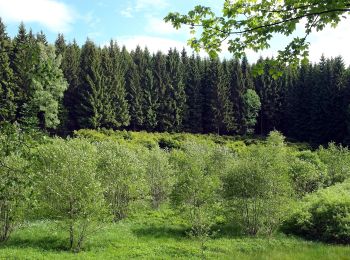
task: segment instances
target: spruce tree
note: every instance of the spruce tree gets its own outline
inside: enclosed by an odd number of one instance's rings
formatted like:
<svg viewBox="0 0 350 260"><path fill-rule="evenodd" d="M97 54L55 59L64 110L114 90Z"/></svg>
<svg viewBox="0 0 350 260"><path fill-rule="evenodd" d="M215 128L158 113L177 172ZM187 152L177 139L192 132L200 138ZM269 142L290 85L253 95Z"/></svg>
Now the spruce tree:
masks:
<svg viewBox="0 0 350 260"><path fill-rule="evenodd" d="M176 49L172 50L170 49L167 56L167 66L168 78L167 85L168 93L171 95L167 97L169 101L170 105L168 108L168 117L170 125L166 131L177 131L181 130L183 118L186 99L183 80L183 77L181 69L181 62L179 53Z"/></svg>
<svg viewBox="0 0 350 260"><path fill-rule="evenodd" d="M186 102L183 125L185 131L196 133L200 133L203 131L202 120L202 105L203 99L201 91L201 76L202 76L200 68L201 64L201 60L199 56L195 57L193 54L189 59L182 54L182 62L184 70L184 77L186 97Z"/></svg>
<svg viewBox="0 0 350 260"><path fill-rule="evenodd" d="M14 77L13 72L10 66L10 61L9 54L11 46L11 41L6 32L5 27L0 17L0 121L14 121L15 119L16 113L15 90Z"/></svg>
<svg viewBox="0 0 350 260"><path fill-rule="evenodd" d="M168 128L170 124L168 121L168 113L170 105L169 94L169 89L167 88L168 80L168 75L166 65L166 57L162 52L157 52L153 59L153 70L154 86L156 86L157 92L159 99L159 104L156 111L157 117L157 131L164 131Z"/></svg>
<svg viewBox="0 0 350 260"><path fill-rule="evenodd" d="M153 61L147 48L143 51L143 61L144 61L142 70L140 71L141 75L141 80L143 92L143 108L145 119L144 126L146 130L151 131L155 129L157 125L157 115L156 113L159 105L158 100L159 102L158 92L157 88L155 84L153 72L152 71Z"/></svg>
<svg viewBox="0 0 350 260"><path fill-rule="evenodd" d="M127 68L122 60L123 57L118 46L116 42L111 41L109 47L104 49L104 54L102 62L104 76L106 80L104 88L105 98L105 102L104 106L106 111L104 112L106 116L107 121L106 122L107 126L114 128L118 128L124 126L128 126L130 122L129 110L129 106L126 99L126 81L125 79Z"/></svg>
<svg viewBox="0 0 350 260"><path fill-rule="evenodd" d="M78 123L78 115L76 109L76 104L80 103L79 96L79 88L80 62L80 48L74 39L73 43L69 43L65 49L62 61L61 67L63 71L65 77L68 83L68 89L65 91L63 101L63 111L60 118L61 122L61 127L60 132L65 135L72 133L72 131L79 128ZM57 48L56 51L57 54Z"/></svg>
<svg viewBox="0 0 350 260"><path fill-rule="evenodd" d="M80 59L79 84L78 90L79 96L79 101L76 105L77 120L79 128L91 128L95 129L101 127L101 123L103 119L103 99L104 91L103 86L105 83L102 73L101 66L101 58L100 51L91 40L87 39L82 48Z"/></svg>
<svg viewBox="0 0 350 260"><path fill-rule="evenodd" d="M31 31L28 34L23 23L21 23L19 27L18 33L15 37L13 41L13 50L10 57L11 63L11 67L14 73L15 93L15 97L17 109L16 114L16 119L20 122L26 121L28 123L30 118L35 118L36 116L27 103L33 98L33 92L31 87L35 64L38 64L39 55L39 50L38 45Z"/></svg>
<svg viewBox="0 0 350 260"><path fill-rule="evenodd" d="M55 42L56 54L57 55L61 55L63 57L67 47L67 45L63 34L58 34L58 36Z"/></svg>
<svg viewBox="0 0 350 260"><path fill-rule="evenodd" d="M144 113L142 109L143 101L143 94L141 86L141 81L139 69L134 60L138 59L142 56L142 52L140 47L138 46L134 52L128 53L124 47L122 53L123 59L127 60L128 68L126 75L126 80L127 98L129 105L130 122L130 126L132 130L141 130L144 122Z"/></svg>

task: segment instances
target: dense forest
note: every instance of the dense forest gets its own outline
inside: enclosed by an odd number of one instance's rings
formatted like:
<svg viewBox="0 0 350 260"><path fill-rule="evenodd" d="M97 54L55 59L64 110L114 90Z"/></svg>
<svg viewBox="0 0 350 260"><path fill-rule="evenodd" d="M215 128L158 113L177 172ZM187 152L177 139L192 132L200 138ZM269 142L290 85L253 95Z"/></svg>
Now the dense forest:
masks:
<svg viewBox="0 0 350 260"><path fill-rule="evenodd" d="M74 130L86 128L93 129L107 128L114 129L203 133L214 133L234 135L243 135L250 134L265 135L275 128L288 137L316 144L325 144L331 141L348 144L349 138L348 127L349 117L350 74L341 57L330 59L322 57L319 63L302 65L298 68L284 67L282 76L278 78L271 77L269 65L263 58L252 65L248 63L247 58L224 60L205 58L174 49L165 54L160 52L152 54L146 49L137 48L130 52L112 40L109 45L100 47L88 39L81 48L75 41L68 44L60 33L54 45L49 45L43 32L35 35L21 24L17 35L12 39L7 35L4 24L0 21L0 68L0 120L19 123L30 128L36 127L51 133L65 136L71 134Z"/></svg>

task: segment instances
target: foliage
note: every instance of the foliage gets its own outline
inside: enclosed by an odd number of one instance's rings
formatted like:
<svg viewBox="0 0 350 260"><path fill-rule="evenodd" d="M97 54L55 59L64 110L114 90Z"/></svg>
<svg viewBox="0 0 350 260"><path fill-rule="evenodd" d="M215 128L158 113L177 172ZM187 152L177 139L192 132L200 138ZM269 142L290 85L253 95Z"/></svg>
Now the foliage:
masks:
<svg viewBox="0 0 350 260"><path fill-rule="evenodd" d="M29 148L34 145L35 141L29 135L22 132L18 126L4 123L0 125L0 199L0 242L7 240L14 229L21 224L25 218L26 208L33 203L30 200L33 189L33 175L29 168L28 156Z"/></svg>
<svg viewBox="0 0 350 260"><path fill-rule="evenodd" d="M46 46L42 44L38 44L39 52L39 61L35 68L35 73L32 79L32 98L27 104L30 108L34 116L38 118L40 128L55 128L60 123L58 117L60 100L63 96L63 94L67 87L67 83L60 68L61 58L56 57L54 46Z"/></svg>
<svg viewBox="0 0 350 260"><path fill-rule="evenodd" d="M213 224L215 224L215 218L219 205L220 207L219 193L221 185L220 178L220 169L211 165L215 160L213 151L202 145L197 145L189 143L184 149L184 151L173 151L171 157L171 161L175 164L177 177L171 196L171 204L180 211L184 216L190 226L194 236L203 237L208 235Z"/></svg>
<svg viewBox="0 0 350 260"><path fill-rule="evenodd" d="M348 150L346 147L338 146L333 143L330 143L327 149L321 147L318 151L318 155L320 159L323 163L327 165L327 174L325 182L325 185L328 186L334 185L336 183L342 182L346 179L350 177L350 155Z"/></svg>
<svg viewBox="0 0 350 260"><path fill-rule="evenodd" d="M346 182L342 184L338 184L309 195L304 198L300 203L299 207L295 211L291 217L287 220L284 226L285 232L302 236L307 238L312 239L335 243L341 243L348 244L350 241L350 231L349 227L350 223L350 182Z"/></svg>
<svg viewBox="0 0 350 260"><path fill-rule="evenodd" d="M327 168L325 164L321 161L317 154L307 150L305 151L297 152L290 161L290 175L293 182L293 186L296 193L300 198L307 194L316 191L321 188L326 184L327 176Z"/></svg>
<svg viewBox="0 0 350 260"><path fill-rule="evenodd" d="M20 224L24 217L24 210L26 205L27 205L31 188L30 184L31 182L30 176L26 170L28 166L28 162L16 154L13 154L0 159L0 176L1 180L0 187L0 242L6 241L17 225Z"/></svg>
<svg viewBox="0 0 350 260"><path fill-rule="evenodd" d="M280 224L286 216L289 205L293 200L293 193L288 174L288 163L286 153L286 148L283 141L283 137L277 132L272 132L268 138L266 146L252 145L245 151L240 154L236 162L231 165L223 181L224 185L223 194L228 203L231 207L230 213L236 215L239 222L245 232L251 235L264 234L271 234L276 231Z"/></svg>
<svg viewBox="0 0 350 260"><path fill-rule="evenodd" d="M288 36L296 31L297 25L302 24L305 36L300 36L294 37L284 50L279 51L278 61L287 62L295 64L301 60L305 63L308 55L308 43L305 38L314 30L321 31L328 25L335 27L344 17L344 15L350 13L350 1L335 1L323 2L311 0L290 1L268 0L259 1L251 0L240 0L236 1L226 0L224 2L221 16L217 16L211 8L199 5L194 7L188 14L182 15L176 12L170 13L165 17L165 22L171 22L174 27L178 29L182 26L188 26L194 37L189 39L189 45L197 51L203 48L212 56L216 56L221 50L222 43L227 40L228 44L228 49L237 57L242 57L248 49L257 51L269 48L271 40L275 34L280 34ZM275 69L270 72L277 77L282 75L279 70ZM270 63L276 65L274 61ZM197 32L201 33L197 36Z"/></svg>
<svg viewBox="0 0 350 260"><path fill-rule="evenodd" d="M104 191L105 198L116 221L120 220L126 217L129 211L132 202L144 196L147 191L147 185L144 184L145 176L145 169L141 161L139 160L137 151L129 149L125 146L112 142L104 142L97 145L99 157L98 167L99 173L98 177L102 184Z"/></svg>
<svg viewBox="0 0 350 260"><path fill-rule="evenodd" d="M251 89L248 89L246 93L244 95L244 101L246 108L246 117L245 119L247 127L247 131L248 133L252 133L254 131L253 128L256 125L258 113L259 113L261 106L260 98L259 97L255 91Z"/></svg>
<svg viewBox="0 0 350 260"><path fill-rule="evenodd" d="M80 251L87 236L96 229L95 223L102 220L106 213L106 206L103 197L103 189L97 177L97 152L94 146L86 141L79 139L69 140L53 139L52 143L39 146L35 152L35 164L34 169L36 172L38 180L37 186L38 192L38 198L40 201L40 206L44 208L47 216L63 223L67 232L69 232L69 248L75 251Z"/></svg>
<svg viewBox="0 0 350 260"><path fill-rule="evenodd" d="M154 209L158 209L162 203L166 202L169 198L171 192L175 177L173 168L170 164L167 152L158 148L153 148L143 155L143 156L146 178L149 188L149 192L151 199L151 204Z"/></svg>

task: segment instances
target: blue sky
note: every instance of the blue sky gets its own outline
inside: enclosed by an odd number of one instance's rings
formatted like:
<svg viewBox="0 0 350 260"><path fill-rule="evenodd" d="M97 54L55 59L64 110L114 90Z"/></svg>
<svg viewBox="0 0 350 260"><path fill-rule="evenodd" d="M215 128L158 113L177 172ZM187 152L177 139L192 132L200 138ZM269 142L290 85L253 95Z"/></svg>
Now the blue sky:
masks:
<svg viewBox="0 0 350 260"><path fill-rule="evenodd" d="M106 44L111 39L115 39L122 45L126 45L128 49L134 49L136 45L147 46L153 52L159 50L166 51L171 47L181 48L186 45L186 40L190 37L187 29L176 31L170 25L163 22L163 18L168 12L175 11L182 13L189 11L194 6L198 4L210 6L218 13L222 6L223 0L69 0L0 0L0 16L6 24L8 33L13 37L17 32L18 25L21 21L25 22L26 26L36 32L43 30L50 42L54 42L59 32L63 33L68 41L75 38L81 45L88 37L101 45ZM342 55L348 65L350 62L350 26L350 19L343 21L336 30L328 28L324 32L314 34L310 37L311 47L310 59L314 61L318 60L322 53L329 57L333 56ZM282 49L289 40L277 35L273 40L271 49L258 53L248 52L248 58L253 62L260 56L270 56L275 54L277 49ZM226 57L231 56L225 49L221 56Z"/></svg>

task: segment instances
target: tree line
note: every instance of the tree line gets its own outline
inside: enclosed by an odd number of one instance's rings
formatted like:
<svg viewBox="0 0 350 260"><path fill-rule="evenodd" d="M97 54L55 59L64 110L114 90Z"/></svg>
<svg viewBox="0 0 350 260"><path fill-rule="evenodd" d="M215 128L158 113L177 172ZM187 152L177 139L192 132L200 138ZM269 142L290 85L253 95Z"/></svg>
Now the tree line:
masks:
<svg viewBox="0 0 350 260"><path fill-rule="evenodd" d="M255 64L249 64L246 57L240 59L221 60L213 58L202 58L194 54L187 54L185 50L170 49L167 54L159 52L152 54L147 48L143 49L139 47L130 52L113 41L104 46L98 46L88 38L81 48L75 41L67 43L63 35L59 34L54 46L49 44L43 32L35 35L21 24L17 35L12 39L7 35L5 25L0 21L0 99L0 121L17 122L24 126L37 128L60 135L68 135L75 130L84 128L95 129L105 128L114 129L179 132L231 134L254 134L265 135L275 128L289 137L322 145L331 141L347 143L348 139L350 74L341 57L329 59L322 57L318 64L303 64L297 68L290 66L281 69L282 77L274 78L271 74L271 59L261 59Z"/></svg>

